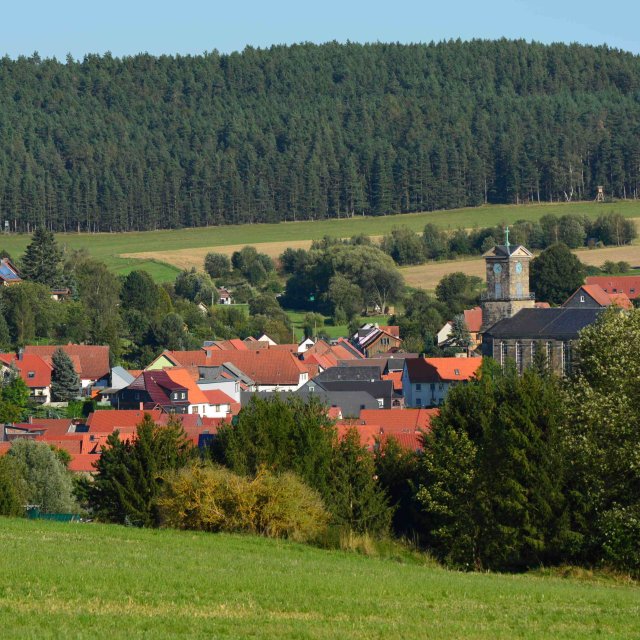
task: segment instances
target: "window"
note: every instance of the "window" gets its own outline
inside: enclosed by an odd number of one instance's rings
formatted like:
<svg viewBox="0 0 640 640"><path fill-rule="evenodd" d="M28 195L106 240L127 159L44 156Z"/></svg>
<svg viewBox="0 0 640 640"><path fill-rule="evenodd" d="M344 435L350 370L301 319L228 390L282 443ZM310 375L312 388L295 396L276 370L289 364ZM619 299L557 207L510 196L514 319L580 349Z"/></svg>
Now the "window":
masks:
<svg viewBox="0 0 640 640"><path fill-rule="evenodd" d="M430 385L430 389L432 392L435 391L435 383L431 383Z"/></svg>
<svg viewBox="0 0 640 640"><path fill-rule="evenodd" d="M421 391L421 383L417 383L415 386L416 391Z"/></svg>
<svg viewBox="0 0 640 640"><path fill-rule="evenodd" d="M35 372L33 371L29 371L28 374L28 378L31 379L35 378Z"/></svg>
<svg viewBox="0 0 640 640"><path fill-rule="evenodd" d="M516 296L520 298L523 297L523 287L521 283L517 283L516 286Z"/></svg>
<svg viewBox="0 0 640 640"><path fill-rule="evenodd" d="M498 299L502 297L502 290L501 283L497 282L495 284L495 298Z"/></svg>
<svg viewBox="0 0 640 640"><path fill-rule="evenodd" d="M182 400L186 398L186 392L181 392L180 396Z"/></svg>
<svg viewBox="0 0 640 640"><path fill-rule="evenodd" d="M501 366L505 366L504 365L508 356L508 345L505 341L500 344L500 362Z"/></svg>
<svg viewBox="0 0 640 640"><path fill-rule="evenodd" d="M553 343L549 341L549 342L546 343L546 354L547 366L551 366L552 355L552 351Z"/></svg>
<svg viewBox="0 0 640 640"><path fill-rule="evenodd" d="M583 303L585 302L585 297L586 296L582 295L580 297L580 302Z"/></svg>
<svg viewBox="0 0 640 640"><path fill-rule="evenodd" d="M531 362L533 363L535 359L537 352L537 344L534 340L531 343Z"/></svg>
<svg viewBox="0 0 640 640"><path fill-rule="evenodd" d="M378 398L377 400L378 404L378 406L381 410L384 406L384 400L382 398Z"/></svg>
<svg viewBox="0 0 640 640"><path fill-rule="evenodd" d="M523 368L523 347L522 342L518 341L516 344L516 351L515 355L516 361L516 366L519 372L522 372Z"/></svg>
<svg viewBox="0 0 640 640"><path fill-rule="evenodd" d="M422 399L417 397L415 403L417 407L421 407L422 405Z"/></svg>
<svg viewBox="0 0 640 640"><path fill-rule="evenodd" d="M460 374L460 373L459 369L454 369L454 375L459 376Z"/></svg>

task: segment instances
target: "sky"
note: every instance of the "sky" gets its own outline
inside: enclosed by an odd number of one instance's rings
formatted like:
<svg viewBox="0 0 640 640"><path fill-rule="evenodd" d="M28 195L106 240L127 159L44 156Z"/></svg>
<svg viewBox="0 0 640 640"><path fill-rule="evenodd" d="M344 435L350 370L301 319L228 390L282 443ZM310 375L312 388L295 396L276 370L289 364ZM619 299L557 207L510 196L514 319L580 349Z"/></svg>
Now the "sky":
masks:
<svg viewBox="0 0 640 640"><path fill-rule="evenodd" d="M358 42L427 42L460 38L464 40L475 38L491 39L503 37L550 42L576 42L584 44L603 44L640 54L640 2L636 0L597 2L590 0L386 0L318 0L314 2L285 0L173 0L110 0L99 2L88 0L33 0L26 2L4 3L0 19L0 55L19 56L38 52L41 57L55 57L62 60L69 54L80 60L85 54L110 52L115 56L134 55L141 52L155 54L198 54L215 49L223 53L242 50L248 45L256 47L303 42L351 41Z"/></svg>

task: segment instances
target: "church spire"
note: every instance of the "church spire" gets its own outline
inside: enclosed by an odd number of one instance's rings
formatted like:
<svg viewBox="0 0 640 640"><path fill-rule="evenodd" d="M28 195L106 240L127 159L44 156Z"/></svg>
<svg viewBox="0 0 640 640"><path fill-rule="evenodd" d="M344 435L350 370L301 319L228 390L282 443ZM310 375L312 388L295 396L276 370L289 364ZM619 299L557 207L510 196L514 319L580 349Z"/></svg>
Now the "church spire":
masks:
<svg viewBox="0 0 640 640"><path fill-rule="evenodd" d="M509 251L510 246L509 237L509 228L507 225L505 228L505 245L508 251Z"/></svg>

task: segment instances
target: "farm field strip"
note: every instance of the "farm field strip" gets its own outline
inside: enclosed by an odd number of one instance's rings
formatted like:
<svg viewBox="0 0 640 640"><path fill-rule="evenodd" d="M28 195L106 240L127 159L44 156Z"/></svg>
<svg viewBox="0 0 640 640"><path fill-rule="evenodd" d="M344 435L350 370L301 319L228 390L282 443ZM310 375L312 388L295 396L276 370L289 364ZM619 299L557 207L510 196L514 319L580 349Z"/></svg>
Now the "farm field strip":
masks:
<svg viewBox="0 0 640 640"><path fill-rule="evenodd" d="M639 591L636 585L524 575L451 572L430 564L414 564L247 536L198 533L92 524L67 524L0 518L0 544L12 553L0 555L0 622L3 640L28 637L119 638L145 637L236 638L405 638L508 639L610 637L637 638L640 626Z"/></svg>
<svg viewBox="0 0 640 640"><path fill-rule="evenodd" d="M485 278L485 261L481 258L473 258L452 261L431 262L420 265L405 267L400 269L407 285L428 290L434 290L441 278L449 273L458 271L466 274ZM640 244L620 247L610 247L598 249L581 249L574 252L584 264L595 266L599 266L608 260L616 262L621 261L627 261L632 267L640 268Z"/></svg>
<svg viewBox="0 0 640 640"><path fill-rule="evenodd" d="M445 229L465 228L515 222L520 219L537 220L548 214L563 215L567 213L579 213L594 218L599 214L614 211L631 218L640 218L640 200L601 204L590 202L518 205L489 205L471 208L384 216L278 223L274 224L256 224L155 231L87 234L67 233L56 234L59 243L68 249L86 249L95 258L101 260L116 272L125 274L136 268L147 269L158 282L175 279L176 267L202 265L200 257L213 250L227 252L250 243L271 255L277 255L288 246L307 247L312 240L325 236L346 237L361 233L371 236L381 236L396 226L405 226L420 232L429 221ZM29 234L5 234L0 241L0 247L15 257L22 254L30 240Z"/></svg>

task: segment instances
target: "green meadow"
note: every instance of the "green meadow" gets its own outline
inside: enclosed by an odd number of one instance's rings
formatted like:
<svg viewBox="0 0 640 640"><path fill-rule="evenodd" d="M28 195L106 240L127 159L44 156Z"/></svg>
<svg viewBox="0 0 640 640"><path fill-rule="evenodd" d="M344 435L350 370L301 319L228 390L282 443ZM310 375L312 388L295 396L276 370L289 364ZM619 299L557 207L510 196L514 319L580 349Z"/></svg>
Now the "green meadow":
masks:
<svg viewBox="0 0 640 640"><path fill-rule="evenodd" d="M125 274L134 269L142 268L150 272L157 281L173 281L178 270L174 266L153 260L140 260L122 257L122 254L223 246L318 239L325 235L344 237L362 233L373 236L383 235L396 226L403 225L419 232L429 221L447 229L464 228L514 222L519 219L537 220L547 214L579 213L594 218L601 213L612 211L620 212L627 217L640 217L640 201L621 201L613 203L578 202L574 203L513 205L493 205L451 210L375 217L358 216L354 218L266 224L243 225L137 232L86 234L56 234L60 243L70 249L86 248L94 257L103 261L116 272ZM0 246L14 256L20 256L31 238L26 234L10 234L1 239Z"/></svg>
<svg viewBox="0 0 640 640"><path fill-rule="evenodd" d="M632 584L528 575L507 575L453 572L428 564L377 558L254 537L126 528L112 525L50 523L0 518L0 627L2 639L19 638L279 638L437 639L592 638L640 638L640 588Z"/></svg>

